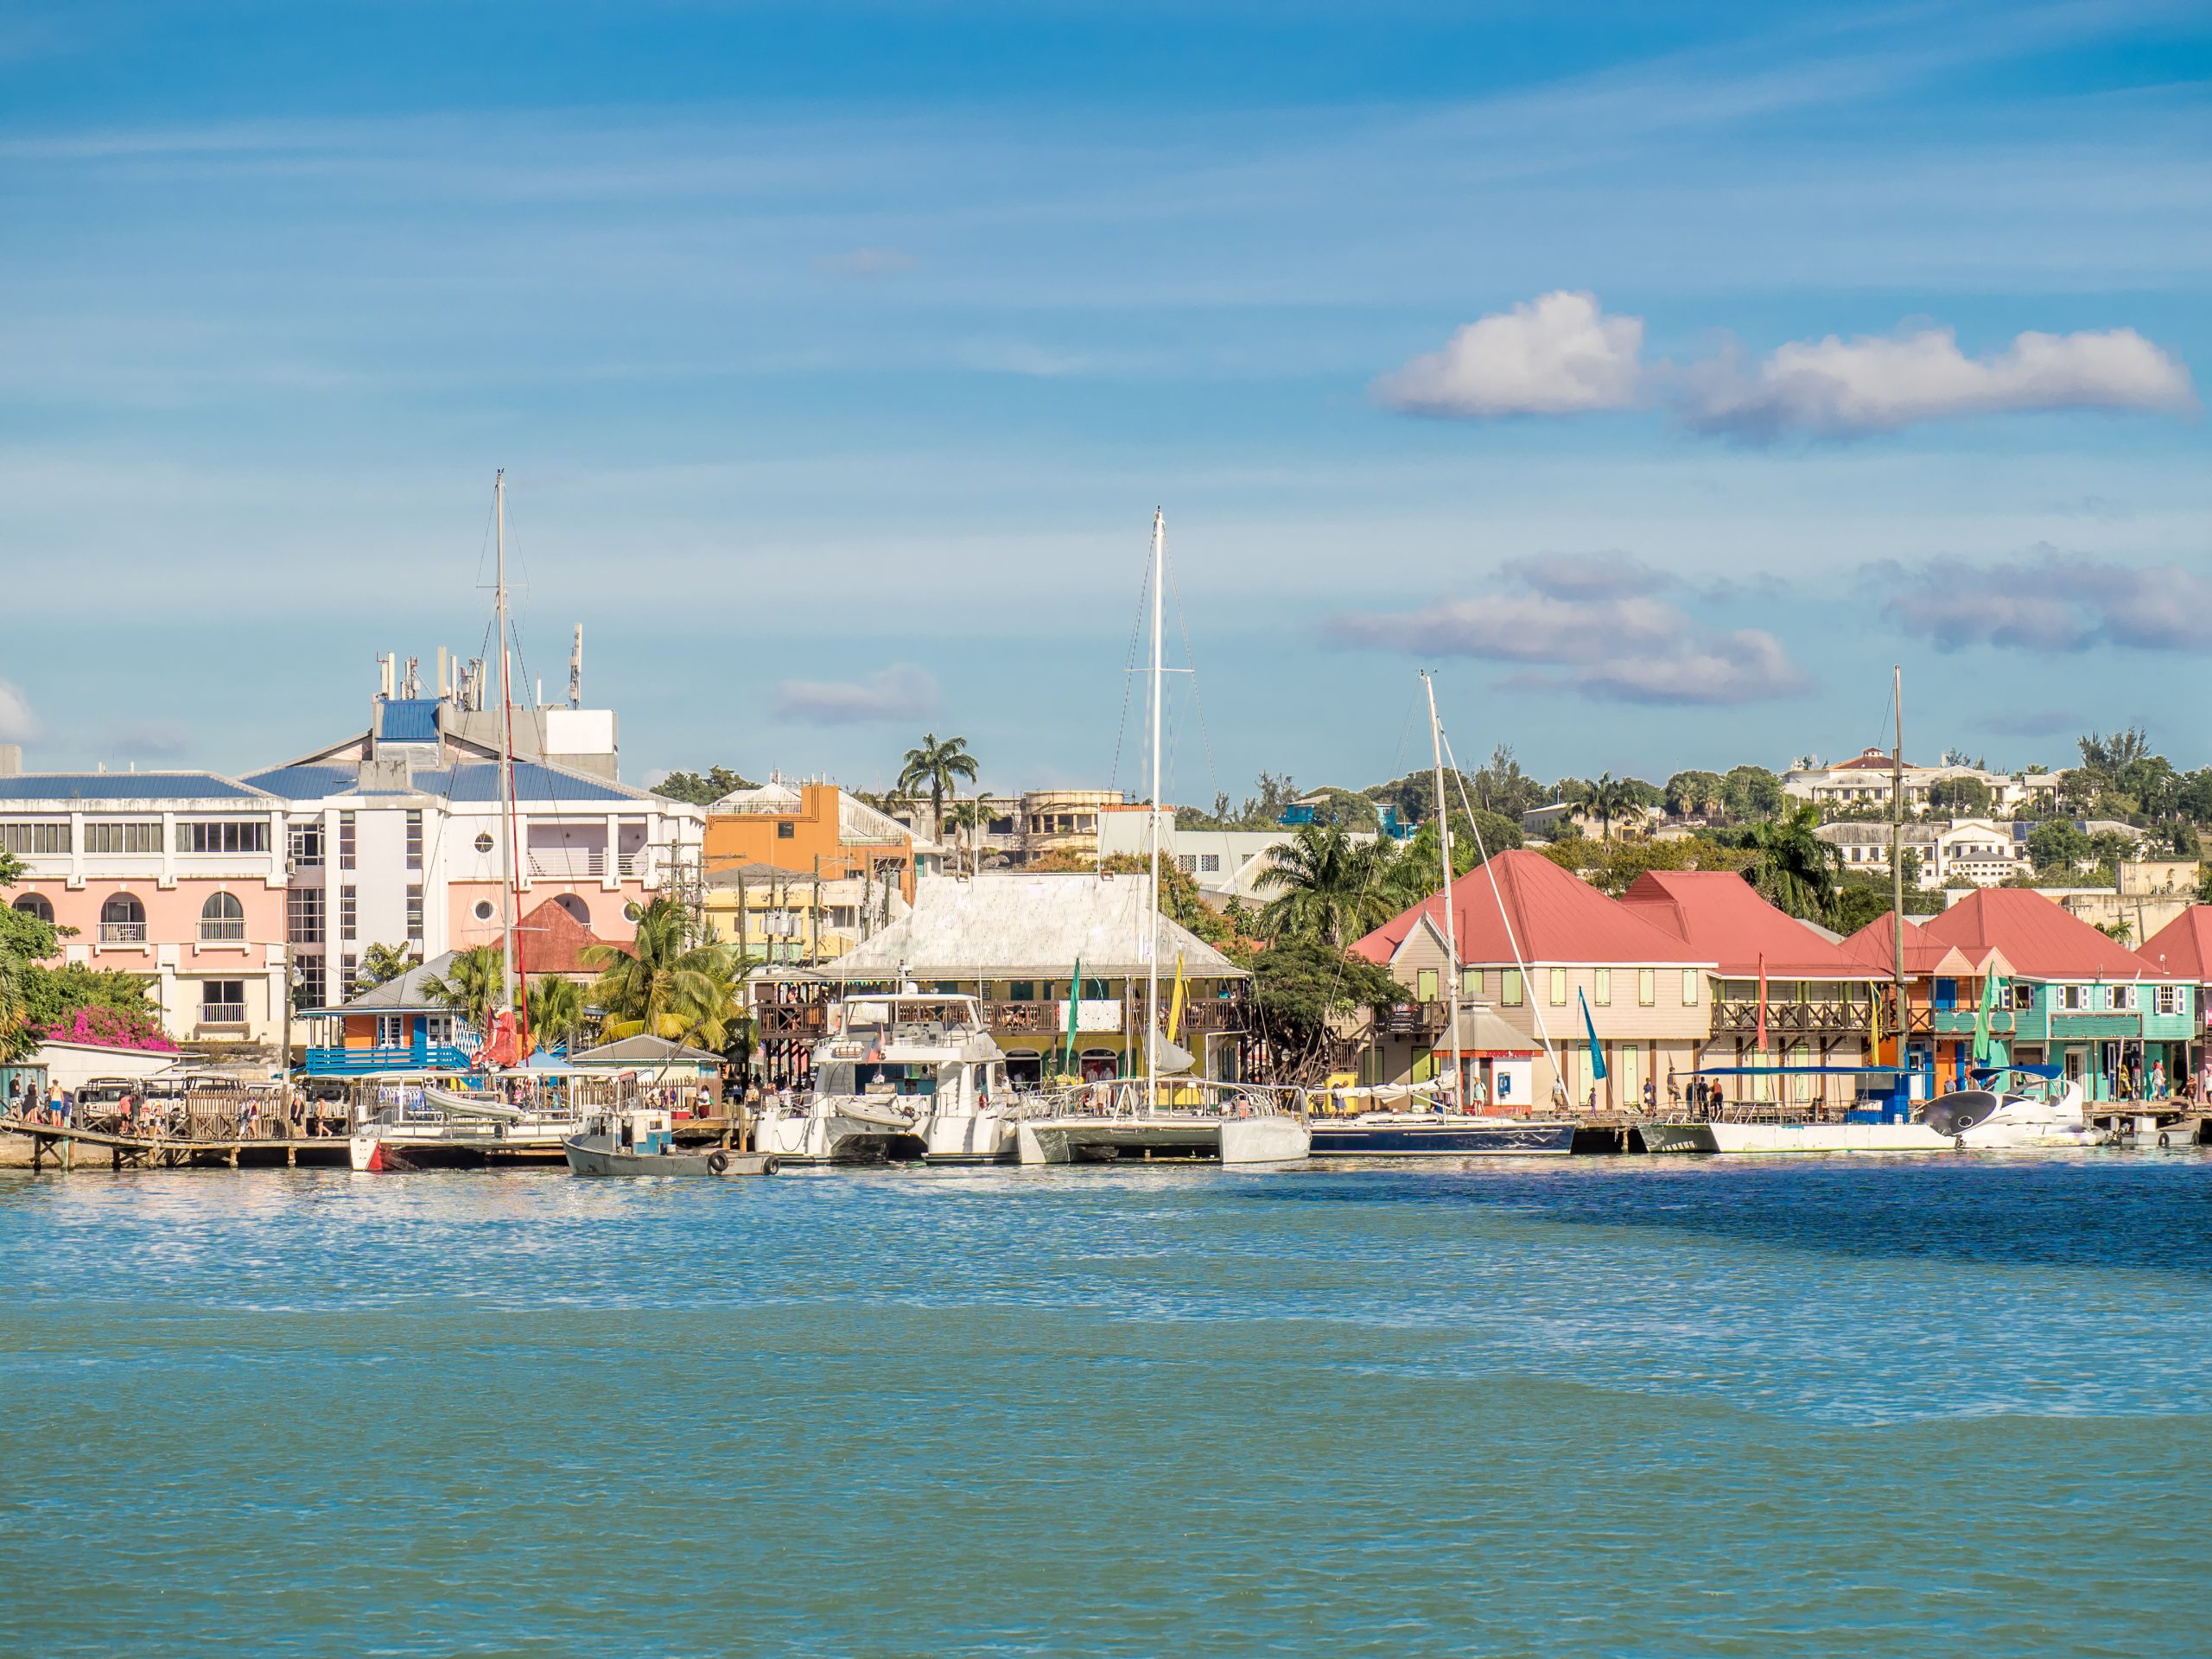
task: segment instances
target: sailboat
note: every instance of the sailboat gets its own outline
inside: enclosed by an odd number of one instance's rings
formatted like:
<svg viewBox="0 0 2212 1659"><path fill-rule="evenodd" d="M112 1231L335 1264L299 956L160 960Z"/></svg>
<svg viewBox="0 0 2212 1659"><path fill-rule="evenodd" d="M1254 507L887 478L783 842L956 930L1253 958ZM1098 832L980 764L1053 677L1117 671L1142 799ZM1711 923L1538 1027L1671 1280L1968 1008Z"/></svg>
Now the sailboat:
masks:
<svg viewBox="0 0 2212 1659"><path fill-rule="evenodd" d="M518 852L518 826L514 789L512 652L509 635L504 473L495 473L496 565L494 604L500 673L501 714L499 749L502 948L501 995L488 1020L479 1062L486 1068L481 1088L454 1088L427 1081L395 1090L366 1120L354 1122L349 1139L350 1164L356 1171L378 1172L444 1165L564 1159L563 1142L581 1128L573 1102L557 1093L558 1074L524 1071L531 1052L526 992L517 969Z"/></svg>
<svg viewBox="0 0 2212 1659"><path fill-rule="evenodd" d="M1168 1041L1161 1028L1160 971L1162 950L1160 816L1162 812L1163 646L1166 542L1164 511L1156 508L1152 530L1150 594L1148 886L1137 947L1147 967L1143 1076L1091 1085L1073 1100L1055 1100L1019 1122L1015 1136L1020 1162L1027 1165L1109 1160L1124 1157L1214 1160L1228 1165L1298 1161L1310 1156L1311 1137L1300 1103L1288 1092L1189 1076L1193 1057Z"/></svg>
<svg viewBox="0 0 2212 1659"><path fill-rule="evenodd" d="M1426 691L1431 733L1440 868L1439 894L1445 933L1448 1070L1433 1082L1393 1087L1330 1090L1330 1103L1344 1109L1311 1119L1312 1150L1315 1156L1564 1155L1572 1152L1576 1125L1570 1120L1538 1120L1477 1115L1466 1105L1466 1024L1478 1010L1464 1008L1453 882L1452 838L1444 787L1443 739L1432 676L1426 669L1420 673ZM1527 970L1509 920L1507 929L1524 977Z"/></svg>

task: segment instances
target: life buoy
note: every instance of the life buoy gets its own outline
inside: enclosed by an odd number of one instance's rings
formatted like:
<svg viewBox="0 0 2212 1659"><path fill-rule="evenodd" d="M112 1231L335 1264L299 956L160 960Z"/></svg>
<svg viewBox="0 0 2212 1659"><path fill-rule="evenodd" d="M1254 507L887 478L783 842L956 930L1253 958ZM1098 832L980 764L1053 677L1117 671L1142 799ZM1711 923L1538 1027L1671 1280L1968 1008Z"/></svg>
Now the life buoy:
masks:
<svg viewBox="0 0 2212 1659"><path fill-rule="evenodd" d="M729 1159L726 1151L716 1149L709 1155L707 1161L709 1171L718 1176L726 1173L729 1166Z"/></svg>

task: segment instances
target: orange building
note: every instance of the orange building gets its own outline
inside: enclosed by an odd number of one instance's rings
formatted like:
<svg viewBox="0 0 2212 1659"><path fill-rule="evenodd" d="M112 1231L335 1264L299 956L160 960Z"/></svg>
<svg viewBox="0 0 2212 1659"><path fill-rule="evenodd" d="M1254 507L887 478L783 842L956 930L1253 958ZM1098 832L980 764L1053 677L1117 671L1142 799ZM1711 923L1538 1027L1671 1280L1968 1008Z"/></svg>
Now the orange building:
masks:
<svg viewBox="0 0 2212 1659"><path fill-rule="evenodd" d="M766 785L727 795L709 809L702 846L706 872L711 874L747 865L765 865L828 881L859 878L877 889L893 880L906 902L913 901L918 858L915 837L906 827L831 784L810 782L795 786L773 779Z"/></svg>

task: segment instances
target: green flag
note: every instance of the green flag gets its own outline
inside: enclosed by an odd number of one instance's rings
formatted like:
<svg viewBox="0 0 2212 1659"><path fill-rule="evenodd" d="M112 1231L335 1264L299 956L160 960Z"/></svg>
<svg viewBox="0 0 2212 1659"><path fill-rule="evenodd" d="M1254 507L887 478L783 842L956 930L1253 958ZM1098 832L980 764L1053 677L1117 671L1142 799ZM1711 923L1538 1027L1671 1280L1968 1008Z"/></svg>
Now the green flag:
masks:
<svg viewBox="0 0 2212 1659"><path fill-rule="evenodd" d="M1986 974L1982 995L1977 1009L1974 1027L1972 1053L1975 1065L1986 1065L1989 1061L1993 1047L1991 1031L1993 1015L1996 1010L1999 976L1993 971Z"/></svg>
<svg viewBox="0 0 2212 1659"><path fill-rule="evenodd" d="M1062 1074L1071 1076L1076 1075L1076 1048L1079 1006L1082 995L1083 982L1080 957L1075 962L1075 973L1070 987L1069 1008L1066 1024Z"/></svg>

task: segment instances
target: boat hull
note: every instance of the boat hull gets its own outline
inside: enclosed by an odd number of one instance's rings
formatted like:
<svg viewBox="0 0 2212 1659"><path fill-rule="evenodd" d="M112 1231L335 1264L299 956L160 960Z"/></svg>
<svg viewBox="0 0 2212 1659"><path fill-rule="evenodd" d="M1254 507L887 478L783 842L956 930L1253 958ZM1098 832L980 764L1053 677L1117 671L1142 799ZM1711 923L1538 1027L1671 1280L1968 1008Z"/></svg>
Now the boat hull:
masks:
<svg viewBox="0 0 2212 1659"><path fill-rule="evenodd" d="M1138 1116L1045 1119L1022 1122L1016 1135L1020 1162L1027 1166L1154 1159L1240 1165L1302 1161L1311 1155L1311 1138L1306 1123L1291 1116L1264 1115L1243 1117L1160 1114Z"/></svg>
<svg viewBox="0 0 2212 1659"><path fill-rule="evenodd" d="M688 1177L713 1179L777 1173L780 1161L772 1154L723 1150L641 1154L608 1146L604 1136L575 1137L563 1144L564 1156L572 1173L582 1176L649 1178Z"/></svg>
<svg viewBox="0 0 2212 1659"><path fill-rule="evenodd" d="M1315 1120L1311 1126L1311 1150L1313 1157L1554 1156L1571 1154L1576 1126L1572 1122L1442 1116L1412 1119L1371 1115L1367 1117Z"/></svg>

